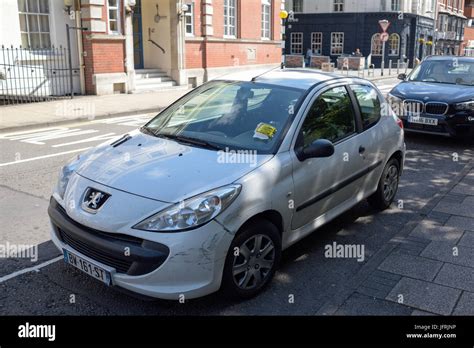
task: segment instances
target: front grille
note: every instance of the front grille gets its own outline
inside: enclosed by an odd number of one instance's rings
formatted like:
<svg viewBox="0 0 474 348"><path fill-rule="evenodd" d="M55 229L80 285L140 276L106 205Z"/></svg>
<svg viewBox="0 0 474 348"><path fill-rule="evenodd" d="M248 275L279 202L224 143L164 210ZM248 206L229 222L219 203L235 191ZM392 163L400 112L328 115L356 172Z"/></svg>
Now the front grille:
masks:
<svg viewBox="0 0 474 348"><path fill-rule="evenodd" d="M133 262L129 262L122 260L118 259L112 255L106 253L75 238L70 234L65 231L58 228L59 233L61 238L64 243L70 246L77 251L88 257L108 266L115 268L119 273L127 273L131 266Z"/></svg>
<svg viewBox="0 0 474 348"><path fill-rule="evenodd" d="M449 105L445 103L429 102L427 104L426 102L425 109L427 114L436 115L444 115L448 112L449 106Z"/></svg>

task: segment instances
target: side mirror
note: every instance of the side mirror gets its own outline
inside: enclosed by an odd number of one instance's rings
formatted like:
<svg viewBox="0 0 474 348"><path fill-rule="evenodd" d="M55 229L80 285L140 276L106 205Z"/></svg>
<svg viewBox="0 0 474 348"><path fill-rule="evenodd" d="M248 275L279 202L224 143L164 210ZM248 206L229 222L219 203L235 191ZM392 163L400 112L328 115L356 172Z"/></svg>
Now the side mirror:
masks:
<svg viewBox="0 0 474 348"><path fill-rule="evenodd" d="M328 140L324 139L320 139L315 141L310 145L302 150L300 155L300 159L303 160L310 158L321 158L330 157L334 154L335 150L333 143Z"/></svg>
<svg viewBox="0 0 474 348"><path fill-rule="evenodd" d="M399 80L406 80L407 76L406 74L402 73L403 74L399 74L398 77Z"/></svg>

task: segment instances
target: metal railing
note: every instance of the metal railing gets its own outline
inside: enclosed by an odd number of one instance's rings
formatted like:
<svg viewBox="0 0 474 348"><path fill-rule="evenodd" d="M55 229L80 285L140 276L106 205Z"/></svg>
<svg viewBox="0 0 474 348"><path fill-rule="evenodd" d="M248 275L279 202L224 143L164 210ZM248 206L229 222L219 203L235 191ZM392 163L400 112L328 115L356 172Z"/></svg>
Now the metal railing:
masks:
<svg viewBox="0 0 474 348"><path fill-rule="evenodd" d="M6 47L2 45L0 51L0 105L5 105L27 103L59 99L72 97L73 93L70 81L72 74L78 74L78 69L71 69L68 61L70 56L70 52L67 48L61 47L52 47L44 49L30 49L19 47Z"/></svg>

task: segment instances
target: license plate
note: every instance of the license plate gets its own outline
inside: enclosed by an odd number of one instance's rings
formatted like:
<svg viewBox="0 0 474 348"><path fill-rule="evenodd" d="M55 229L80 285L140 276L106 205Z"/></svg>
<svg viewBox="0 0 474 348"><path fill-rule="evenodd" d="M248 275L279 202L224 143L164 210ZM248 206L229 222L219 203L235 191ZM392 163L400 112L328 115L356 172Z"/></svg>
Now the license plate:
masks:
<svg viewBox="0 0 474 348"><path fill-rule="evenodd" d="M76 255L65 249L63 249L64 260L67 264L71 265L107 285L111 285L111 276L110 272L80 257L80 256Z"/></svg>
<svg viewBox="0 0 474 348"><path fill-rule="evenodd" d="M421 124L426 125L430 125L437 126L438 124L438 119L434 118L418 117L413 116L409 116L408 118L408 122L411 123Z"/></svg>

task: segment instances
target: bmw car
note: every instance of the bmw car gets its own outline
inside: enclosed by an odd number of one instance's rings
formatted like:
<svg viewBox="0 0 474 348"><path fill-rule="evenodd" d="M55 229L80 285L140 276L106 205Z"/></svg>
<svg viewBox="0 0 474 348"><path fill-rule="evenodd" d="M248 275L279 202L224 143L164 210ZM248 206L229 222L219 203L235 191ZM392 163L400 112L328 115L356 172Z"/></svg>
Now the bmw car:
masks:
<svg viewBox="0 0 474 348"><path fill-rule="evenodd" d="M403 73L398 77L403 81L394 88L389 94L388 99L392 107L403 122L406 131L437 134L470 140L474 139L474 58L470 57L440 56L431 56L426 59L407 76Z"/></svg>
<svg viewBox="0 0 474 348"><path fill-rule="evenodd" d="M396 196L405 157L403 125L393 112L385 112L383 96L372 83L362 79L298 70L285 69L257 75L239 75L209 82L185 95L142 127L88 151L71 160L62 170L49 207L52 240L62 253L67 264L106 284L146 296L165 299L197 298L220 290L234 298L249 298L263 290L272 279L284 250L365 199L377 209L388 209Z"/></svg>

